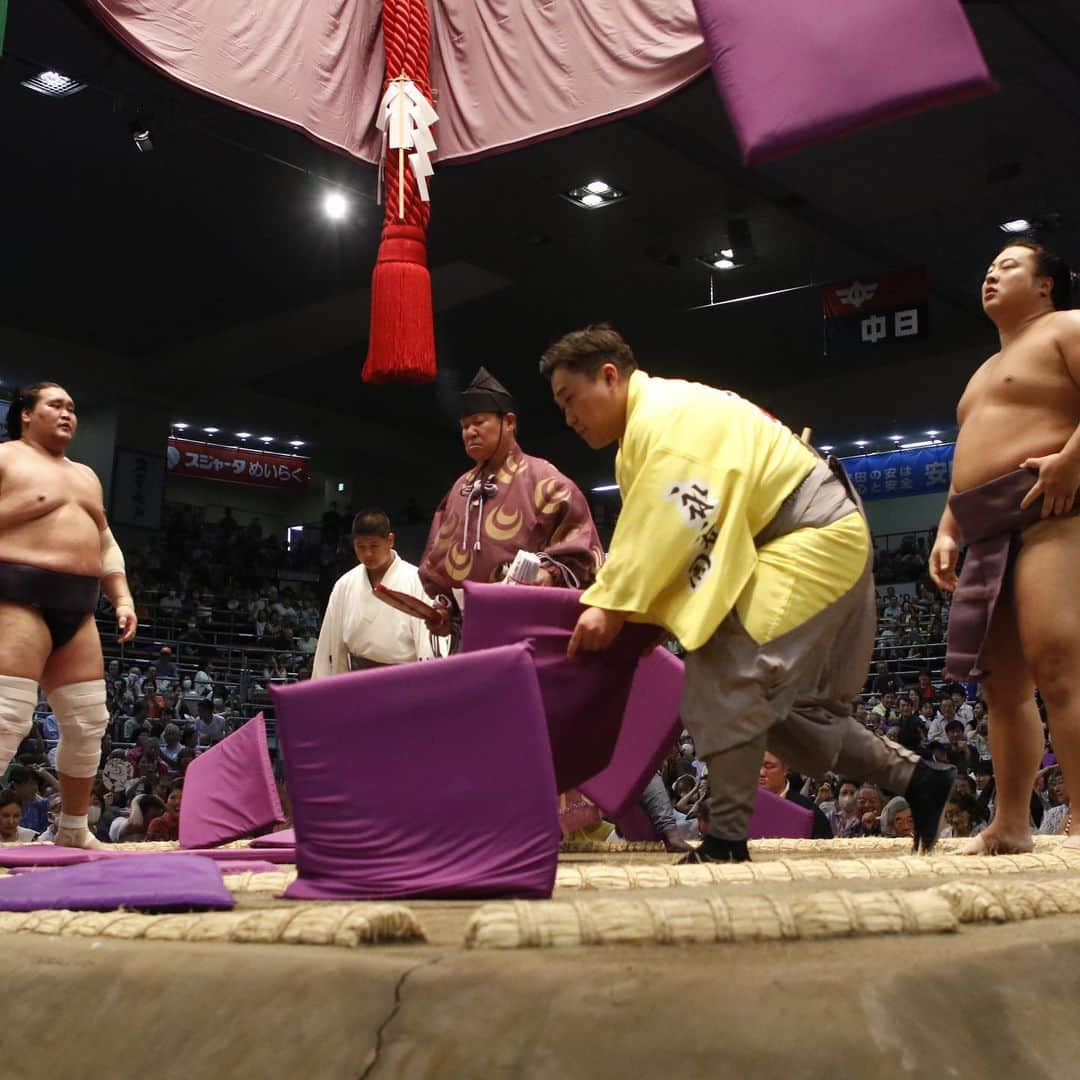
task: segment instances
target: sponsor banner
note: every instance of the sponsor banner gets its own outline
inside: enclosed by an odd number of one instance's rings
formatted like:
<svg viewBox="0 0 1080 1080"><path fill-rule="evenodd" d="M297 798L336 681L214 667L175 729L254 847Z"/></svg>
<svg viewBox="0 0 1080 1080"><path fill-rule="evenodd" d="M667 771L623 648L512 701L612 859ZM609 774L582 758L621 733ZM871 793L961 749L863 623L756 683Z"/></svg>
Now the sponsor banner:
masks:
<svg viewBox="0 0 1080 1080"><path fill-rule="evenodd" d="M170 436L167 448L167 462L169 475L198 477L254 486L297 491L307 489L309 460L303 457L200 442Z"/></svg>
<svg viewBox="0 0 1080 1080"><path fill-rule="evenodd" d="M872 279L834 282L822 287L825 354L866 350L882 345L928 338L928 279L925 267L884 274Z"/></svg>
<svg viewBox="0 0 1080 1080"><path fill-rule="evenodd" d="M842 463L853 485L864 501L948 491L950 485L954 445L950 443L917 449L901 450L842 458Z"/></svg>

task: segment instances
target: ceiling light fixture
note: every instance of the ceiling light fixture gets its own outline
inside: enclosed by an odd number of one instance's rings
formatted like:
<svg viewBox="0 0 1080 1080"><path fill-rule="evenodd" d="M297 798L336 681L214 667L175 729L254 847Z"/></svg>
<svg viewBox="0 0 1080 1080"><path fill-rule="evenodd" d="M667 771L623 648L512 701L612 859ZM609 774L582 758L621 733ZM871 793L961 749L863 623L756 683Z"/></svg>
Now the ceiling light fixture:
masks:
<svg viewBox="0 0 1080 1080"><path fill-rule="evenodd" d="M21 82L23 87L44 95L57 98L70 96L86 88L86 84L80 82L59 72L49 69Z"/></svg>
<svg viewBox="0 0 1080 1080"><path fill-rule="evenodd" d="M899 449L904 450L925 448L941 444L938 439L927 439L901 444Z"/></svg>
<svg viewBox="0 0 1080 1080"><path fill-rule="evenodd" d="M868 445L868 440L857 440L853 443L856 447L863 448Z"/></svg>
<svg viewBox="0 0 1080 1080"><path fill-rule="evenodd" d="M177 422L172 424L172 427L177 430L184 430L188 428L189 424L185 422Z"/></svg>
<svg viewBox="0 0 1080 1080"><path fill-rule="evenodd" d="M323 199L323 211L328 219L335 222L340 222L346 219L349 211L349 201L341 191L331 191L326 193Z"/></svg>
<svg viewBox="0 0 1080 1080"><path fill-rule="evenodd" d="M216 427L204 427L204 432L208 434L213 435L218 433L220 429Z"/></svg>
<svg viewBox="0 0 1080 1080"><path fill-rule="evenodd" d="M1033 228L1033 224L1030 220L1022 218L1017 218L1002 223L998 226L1002 232L1013 235L1027 233Z"/></svg>
<svg viewBox="0 0 1080 1080"><path fill-rule="evenodd" d="M928 430L924 433L931 438L935 438L940 435L940 431L936 430Z"/></svg>
<svg viewBox="0 0 1080 1080"><path fill-rule="evenodd" d="M619 484L606 484L602 485L594 486L591 490L598 493L615 491L619 490Z"/></svg>
<svg viewBox="0 0 1080 1080"><path fill-rule="evenodd" d="M829 445L823 445L818 448L823 452L827 453L833 450L835 446Z"/></svg>
<svg viewBox="0 0 1080 1080"><path fill-rule="evenodd" d="M132 123L130 129L132 138L136 148L141 153L148 153L154 151L154 145L149 127L137 121Z"/></svg>
<svg viewBox="0 0 1080 1080"><path fill-rule="evenodd" d="M245 440L252 437L252 433L248 432L237 432L235 437Z"/></svg>
<svg viewBox="0 0 1080 1080"><path fill-rule="evenodd" d="M904 440L904 436L900 435L889 435L889 440L895 443L899 443Z"/></svg>
<svg viewBox="0 0 1080 1080"><path fill-rule="evenodd" d="M724 270L736 268L736 263L729 257L714 259L711 265L715 268Z"/></svg>
<svg viewBox="0 0 1080 1080"><path fill-rule="evenodd" d="M625 198L627 193L616 188L606 181L599 179L595 179L582 186L573 188L566 192L562 193L562 197L582 208L593 209L611 205Z"/></svg>
<svg viewBox="0 0 1080 1080"><path fill-rule="evenodd" d="M269 443L274 441L274 437L266 435L259 437L259 441L265 443Z"/></svg>
<svg viewBox="0 0 1080 1080"><path fill-rule="evenodd" d="M303 447L306 443L302 440L293 440L289 442L290 447L296 448Z"/></svg>

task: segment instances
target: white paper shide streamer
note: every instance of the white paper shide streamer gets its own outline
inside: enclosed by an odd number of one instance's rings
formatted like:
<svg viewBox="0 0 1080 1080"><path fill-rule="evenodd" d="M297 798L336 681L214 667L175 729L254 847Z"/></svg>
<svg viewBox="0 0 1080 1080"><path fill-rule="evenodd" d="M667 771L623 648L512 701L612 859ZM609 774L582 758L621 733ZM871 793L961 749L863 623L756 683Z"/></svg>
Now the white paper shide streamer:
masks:
<svg viewBox="0 0 1080 1080"><path fill-rule="evenodd" d="M437 148L431 129L438 119L437 113L412 80L400 76L389 84L380 104L376 122L378 129L383 132L383 157L388 150L397 150L401 154L409 150L408 159L422 200L431 201L426 180L434 174L430 156ZM399 205L399 216L404 216L403 205ZM403 199L403 192L399 192L399 204Z"/></svg>

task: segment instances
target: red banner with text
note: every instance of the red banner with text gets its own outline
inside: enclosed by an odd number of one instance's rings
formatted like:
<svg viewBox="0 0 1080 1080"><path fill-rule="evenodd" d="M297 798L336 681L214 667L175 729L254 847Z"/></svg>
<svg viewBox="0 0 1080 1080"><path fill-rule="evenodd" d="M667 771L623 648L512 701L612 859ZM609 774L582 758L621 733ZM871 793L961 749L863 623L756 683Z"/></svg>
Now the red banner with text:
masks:
<svg viewBox="0 0 1080 1080"><path fill-rule="evenodd" d="M200 442L170 436L167 449L167 466L170 475L198 477L248 485L286 490L303 490L307 488L309 459L303 457Z"/></svg>

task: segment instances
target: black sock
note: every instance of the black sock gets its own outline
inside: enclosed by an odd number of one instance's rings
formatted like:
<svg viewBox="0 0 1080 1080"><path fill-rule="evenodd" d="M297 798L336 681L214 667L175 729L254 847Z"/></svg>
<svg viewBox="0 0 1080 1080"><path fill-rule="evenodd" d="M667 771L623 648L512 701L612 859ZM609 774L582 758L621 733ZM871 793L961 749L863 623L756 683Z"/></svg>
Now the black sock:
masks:
<svg viewBox="0 0 1080 1080"><path fill-rule="evenodd" d="M712 861L750 861L747 840L731 840L715 837L710 834L705 837L698 851Z"/></svg>

